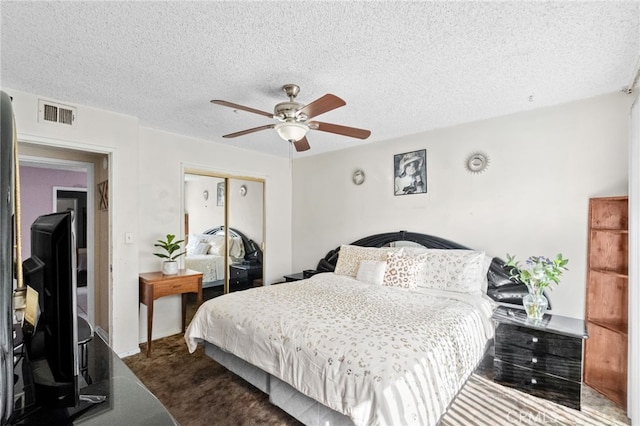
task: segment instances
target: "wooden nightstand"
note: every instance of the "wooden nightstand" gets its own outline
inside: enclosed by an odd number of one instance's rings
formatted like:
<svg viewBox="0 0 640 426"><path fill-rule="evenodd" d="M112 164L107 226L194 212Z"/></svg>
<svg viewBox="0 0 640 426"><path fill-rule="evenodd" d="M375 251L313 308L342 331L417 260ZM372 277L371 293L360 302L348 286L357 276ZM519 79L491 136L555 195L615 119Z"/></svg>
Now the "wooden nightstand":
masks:
<svg viewBox="0 0 640 426"><path fill-rule="evenodd" d="M494 368L495 381L545 399L576 409L580 410L581 399L583 342L587 335L585 321L558 315L546 314L539 324L529 321L524 310L500 306L494 313L492 317L496 325L495 334L495 345Z"/></svg>
<svg viewBox="0 0 640 426"><path fill-rule="evenodd" d="M182 269L175 275L165 275L161 272L157 272L143 273L139 274L139 301L147 306L147 349L146 354L148 358L151 353L151 348L153 317L153 310L154 300L164 296L182 294L182 331L184 334L186 322L186 293L196 293L198 306L202 303L202 281L203 273L196 271L186 269Z"/></svg>
<svg viewBox="0 0 640 426"><path fill-rule="evenodd" d="M230 292L247 289L254 286L254 281L262 279L262 264L253 264L249 265L245 264L230 264L229 289Z"/></svg>

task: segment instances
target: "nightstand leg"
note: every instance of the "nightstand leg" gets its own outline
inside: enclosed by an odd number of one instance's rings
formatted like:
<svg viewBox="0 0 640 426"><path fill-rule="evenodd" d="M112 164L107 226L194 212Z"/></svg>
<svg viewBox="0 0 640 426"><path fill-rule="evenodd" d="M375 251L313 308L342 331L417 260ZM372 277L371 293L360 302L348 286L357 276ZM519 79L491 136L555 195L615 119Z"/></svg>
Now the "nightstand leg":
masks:
<svg viewBox="0 0 640 426"><path fill-rule="evenodd" d="M147 304L147 345L146 356L149 357L151 353L152 330L153 318L153 307L154 303L152 298Z"/></svg>
<svg viewBox="0 0 640 426"><path fill-rule="evenodd" d="M182 293L182 332L184 335L186 323L186 315L187 297L187 293Z"/></svg>

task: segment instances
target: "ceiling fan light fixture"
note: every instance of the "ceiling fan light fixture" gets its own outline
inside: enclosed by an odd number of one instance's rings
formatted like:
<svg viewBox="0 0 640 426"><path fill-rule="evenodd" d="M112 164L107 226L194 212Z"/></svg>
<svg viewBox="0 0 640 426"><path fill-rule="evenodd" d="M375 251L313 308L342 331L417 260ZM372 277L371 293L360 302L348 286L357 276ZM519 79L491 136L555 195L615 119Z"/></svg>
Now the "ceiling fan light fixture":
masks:
<svg viewBox="0 0 640 426"><path fill-rule="evenodd" d="M283 140L291 142L292 141L297 141L301 140L305 136L309 129L307 125L297 122L284 122L276 125L275 128L278 133Z"/></svg>

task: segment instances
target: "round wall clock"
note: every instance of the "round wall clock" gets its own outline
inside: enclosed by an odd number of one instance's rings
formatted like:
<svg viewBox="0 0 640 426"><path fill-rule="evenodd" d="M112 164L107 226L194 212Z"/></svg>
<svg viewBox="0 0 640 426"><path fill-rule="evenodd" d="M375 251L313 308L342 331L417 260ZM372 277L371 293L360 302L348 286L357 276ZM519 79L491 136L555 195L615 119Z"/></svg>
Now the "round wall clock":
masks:
<svg viewBox="0 0 640 426"><path fill-rule="evenodd" d="M474 152L468 156L465 165L468 171L472 173L480 173L484 171L487 167L489 163L489 157L485 154L481 152Z"/></svg>
<svg viewBox="0 0 640 426"><path fill-rule="evenodd" d="M356 169L358 170L355 170L352 176L353 183L357 185L361 185L365 180L365 176L364 172L360 169Z"/></svg>

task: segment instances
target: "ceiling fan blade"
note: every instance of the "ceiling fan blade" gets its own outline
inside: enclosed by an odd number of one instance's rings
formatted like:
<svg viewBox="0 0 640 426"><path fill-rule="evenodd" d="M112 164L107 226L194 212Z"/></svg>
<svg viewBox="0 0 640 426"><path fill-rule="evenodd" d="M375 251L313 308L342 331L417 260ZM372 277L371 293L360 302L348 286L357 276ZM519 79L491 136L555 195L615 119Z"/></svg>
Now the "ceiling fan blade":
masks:
<svg viewBox="0 0 640 426"><path fill-rule="evenodd" d="M325 132L333 133L356 138L365 139L369 137L372 132L368 130L350 127L330 123L318 122L311 122L307 123L311 129L317 130Z"/></svg>
<svg viewBox="0 0 640 426"><path fill-rule="evenodd" d="M300 110L298 114L302 114L306 115L308 119L346 105L346 102L340 98L332 94L326 94L305 106Z"/></svg>
<svg viewBox="0 0 640 426"><path fill-rule="evenodd" d="M310 149L310 146L306 137L303 137L303 138L293 143L295 148L297 152L300 152L305 151Z"/></svg>
<svg viewBox="0 0 640 426"><path fill-rule="evenodd" d="M263 130L275 128L275 124L268 124L270 125L266 125L245 130L225 135L221 136L224 138L233 138L244 135Z"/></svg>
<svg viewBox="0 0 640 426"><path fill-rule="evenodd" d="M209 102L216 104L228 107L253 113L265 116L270 118L274 118L272 113L267 112L248 107L237 104L222 100L212 100Z"/></svg>

